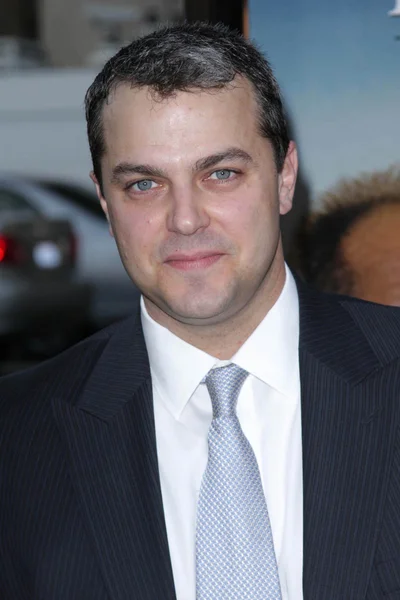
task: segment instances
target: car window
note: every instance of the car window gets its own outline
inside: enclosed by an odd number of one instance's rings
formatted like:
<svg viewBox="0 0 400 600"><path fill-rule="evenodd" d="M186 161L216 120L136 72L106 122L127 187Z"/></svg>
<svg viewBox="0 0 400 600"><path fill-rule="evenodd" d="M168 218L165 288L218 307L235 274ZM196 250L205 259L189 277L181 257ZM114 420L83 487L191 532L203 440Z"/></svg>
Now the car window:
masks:
<svg viewBox="0 0 400 600"><path fill-rule="evenodd" d="M95 194L77 185L54 181L41 181L38 183L47 189L56 193L85 211L102 220L105 220L106 218L99 202Z"/></svg>
<svg viewBox="0 0 400 600"><path fill-rule="evenodd" d="M40 213L32 205L27 202L25 198L12 190L0 188L0 212L8 212L12 211L21 212L29 212L35 215Z"/></svg>

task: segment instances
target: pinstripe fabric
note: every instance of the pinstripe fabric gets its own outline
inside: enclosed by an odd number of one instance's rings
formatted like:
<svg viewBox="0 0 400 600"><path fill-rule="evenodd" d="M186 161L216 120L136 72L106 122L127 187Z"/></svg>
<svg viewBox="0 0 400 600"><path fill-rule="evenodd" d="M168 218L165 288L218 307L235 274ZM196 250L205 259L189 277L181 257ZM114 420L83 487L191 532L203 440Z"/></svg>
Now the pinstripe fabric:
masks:
<svg viewBox="0 0 400 600"><path fill-rule="evenodd" d="M149 367L140 329L132 319L120 327L117 335L113 335L115 328L83 344L30 373L4 379L0 387L1 408L0 445L0 600L103 600L150 600L175 598L158 477Z"/></svg>
<svg viewBox="0 0 400 600"><path fill-rule="evenodd" d="M0 380L0 600L175 600L175 595L167 542L158 472L149 366L139 320L135 317L100 333L53 360L23 374ZM400 443L398 432L400 401L400 311L345 298L322 296L299 285L301 325L300 348L302 398L304 491L304 600L378 600L400 598Z"/></svg>
<svg viewBox="0 0 400 600"><path fill-rule="evenodd" d="M71 483L64 449L51 412L51 402L41 402L47 391L51 395L56 395L61 381L56 378L46 380L46 370L11 378L1 386L0 457L0 599L5 600L23 600L55 598L65 599L82 598L101 600L108 598L97 563L94 559L89 540L85 534L85 524L79 511ZM71 379L71 395L78 391L86 376L88 363L96 357L97 344L92 344L81 355L82 360L71 363L75 377ZM79 596L77 592L77 582L79 582Z"/></svg>
<svg viewBox="0 0 400 600"><path fill-rule="evenodd" d="M389 482L386 501L380 530L376 556L374 562L374 576L372 580L375 586L371 585L371 589L367 598L369 600L374 600L382 597L382 590L387 600L398 598L400 597L400 557L398 533L400 530L400 513L399 509L400 501L400 440L398 436L396 438L392 468L392 473ZM390 379L397 377L396 370L393 364L388 376L389 380L388 385L391 383ZM398 535L392 535L395 531ZM400 391L398 395L400 399Z"/></svg>
<svg viewBox="0 0 400 600"><path fill-rule="evenodd" d="M386 497L389 481L400 474L391 470L394 450L398 436L400 397L400 310L333 296L325 296L323 304L319 295L300 286L299 291L301 307L300 360L302 404L304 503L304 569L303 582L305 598L344 599L383 599L385 585L376 578L377 548L382 539L379 533L380 522L387 510ZM400 527L387 532L400 558ZM400 499L393 513L400 519ZM398 577L400 592L400 569Z"/></svg>

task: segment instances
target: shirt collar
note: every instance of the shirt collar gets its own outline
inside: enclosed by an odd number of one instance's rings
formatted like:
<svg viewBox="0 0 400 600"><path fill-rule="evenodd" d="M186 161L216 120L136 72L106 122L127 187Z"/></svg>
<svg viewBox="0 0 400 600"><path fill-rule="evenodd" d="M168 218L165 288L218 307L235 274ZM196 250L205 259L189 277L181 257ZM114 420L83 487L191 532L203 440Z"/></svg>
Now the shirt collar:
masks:
<svg viewBox="0 0 400 600"><path fill-rule="evenodd" d="M142 296L141 301L141 317L144 336L148 353L153 384L171 413L178 419L193 393L211 368L233 362L286 396L291 396L296 391L298 367L299 312L297 290L292 274L286 266L286 281L280 296L263 320L230 361L221 361L186 342L155 321L148 315Z"/></svg>
<svg viewBox="0 0 400 600"><path fill-rule="evenodd" d="M163 399L168 409L177 420L179 418L186 404L202 380L213 366L218 362L216 358L189 344L152 319L147 311L142 296L141 301L141 314L142 326L148 354L153 384L157 392Z"/></svg>
<svg viewBox="0 0 400 600"><path fill-rule="evenodd" d="M299 343L299 305L297 289L293 276L286 265L286 278L284 287L277 301L251 335L232 358L233 362L285 396L290 398L295 397L298 388L299 372L298 347Z"/></svg>

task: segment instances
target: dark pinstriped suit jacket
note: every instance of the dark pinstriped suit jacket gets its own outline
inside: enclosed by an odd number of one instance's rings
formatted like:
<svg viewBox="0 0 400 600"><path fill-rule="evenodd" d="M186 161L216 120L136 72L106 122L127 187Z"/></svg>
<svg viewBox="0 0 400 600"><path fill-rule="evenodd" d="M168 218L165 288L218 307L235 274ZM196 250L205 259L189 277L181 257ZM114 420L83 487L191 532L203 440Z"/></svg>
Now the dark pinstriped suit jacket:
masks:
<svg viewBox="0 0 400 600"><path fill-rule="evenodd" d="M164 520L157 462L150 371L139 318L133 317L98 334L51 361L32 370L0 380L0 600L175 600L175 595ZM400 311L344 298L325 296L300 288L300 353L302 402L304 483L304 600L400 600Z"/></svg>

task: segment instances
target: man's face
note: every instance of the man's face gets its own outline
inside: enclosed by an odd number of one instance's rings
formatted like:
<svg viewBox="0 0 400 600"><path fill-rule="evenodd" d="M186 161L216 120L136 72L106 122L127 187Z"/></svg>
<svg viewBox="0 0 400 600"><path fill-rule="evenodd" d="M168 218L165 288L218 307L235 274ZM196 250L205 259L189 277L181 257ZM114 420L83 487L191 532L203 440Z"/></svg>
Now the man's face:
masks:
<svg viewBox="0 0 400 600"><path fill-rule="evenodd" d="M251 303L255 296L268 291L269 274L277 260L284 265L280 247L279 216L290 209L296 174L296 149L292 143L282 173L277 175L271 144L258 132L256 104L249 84L243 80L222 90L182 92L163 100L152 97L148 88L132 89L128 86L119 86L102 112L106 151L102 159L103 194L97 189L126 269L143 294L149 311L154 317L158 310L183 323L205 325L224 321Z"/></svg>
<svg viewBox="0 0 400 600"><path fill-rule="evenodd" d="M352 295L362 299L393 306L400 306L400 204L387 204L373 210L355 223L341 243L341 253L345 263L349 266L353 281Z"/></svg>

